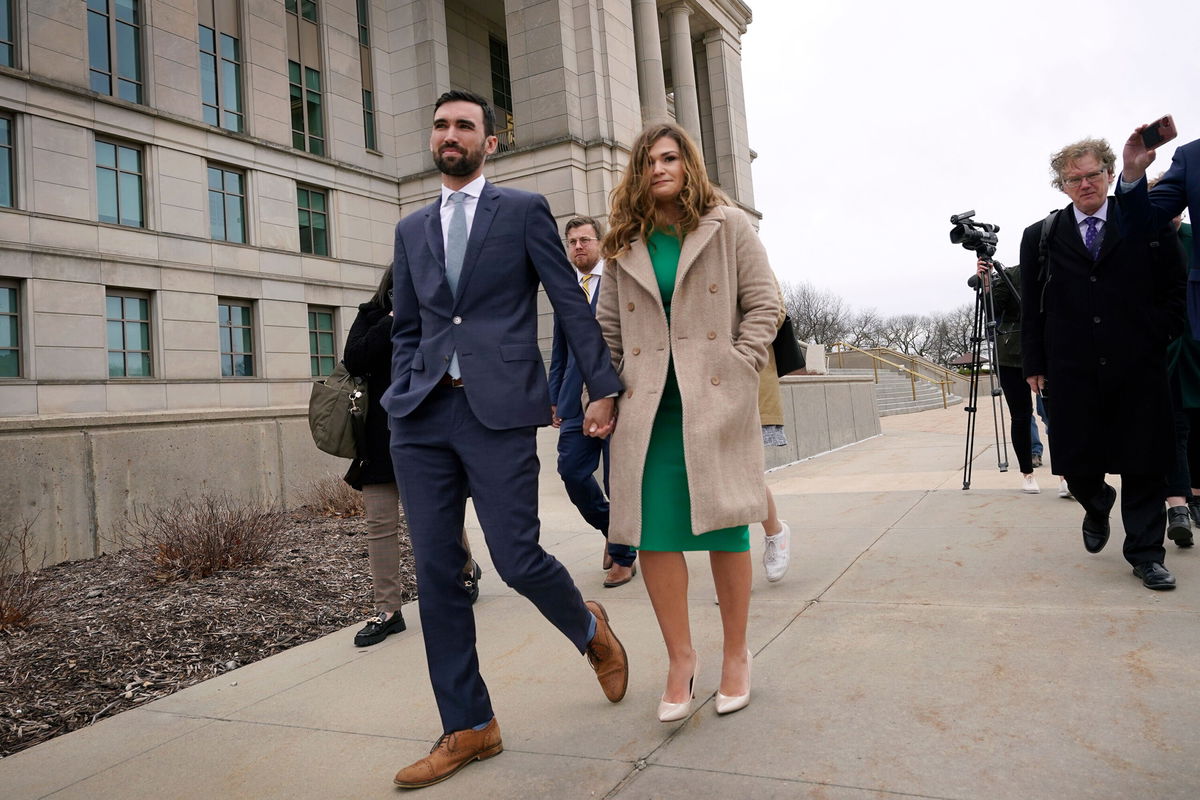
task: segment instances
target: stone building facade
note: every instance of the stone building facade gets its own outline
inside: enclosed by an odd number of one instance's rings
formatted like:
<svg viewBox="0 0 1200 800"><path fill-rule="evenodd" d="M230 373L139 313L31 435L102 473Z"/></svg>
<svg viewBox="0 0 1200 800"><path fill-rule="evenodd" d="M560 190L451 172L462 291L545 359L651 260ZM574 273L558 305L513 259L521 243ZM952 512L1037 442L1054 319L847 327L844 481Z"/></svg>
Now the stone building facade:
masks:
<svg viewBox="0 0 1200 800"><path fill-rule="evenodd" d="M740 63L740 39L752 15L736 0L0 0L0 523L31 519L51 562L94 555L117 538L122 516L139 503L162 503L181 494L222 491L289 503L310 480L344 466L312 448L304 416L311 381L335 365L358 304L368 298L390 258L394 222L434 198L440 182L426 147L433 100L450 87L472 90L493 100L502 126L500 151L485 170L492 181L544 193L560 221L577 212L604 218L607 200L642 121L675 117L701 142L710 174L742 207L754 212ZM543 334L549 334L549 308L543 304Z"/></svg>

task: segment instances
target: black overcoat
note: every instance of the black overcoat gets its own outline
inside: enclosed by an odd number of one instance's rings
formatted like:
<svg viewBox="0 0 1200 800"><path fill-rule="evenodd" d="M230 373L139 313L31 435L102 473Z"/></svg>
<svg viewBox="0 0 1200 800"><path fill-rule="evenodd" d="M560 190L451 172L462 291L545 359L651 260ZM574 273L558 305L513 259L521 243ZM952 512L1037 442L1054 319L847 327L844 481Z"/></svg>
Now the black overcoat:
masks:
<svg viewBox="0 0 1200 800"><path fill-rule="evenodd" d="M395 483L395 478L390 453L390 439L387 414L379 403L390 383L392 318L389 314L390 308L385 308L373 301L359 305L359 311L347 337L343 360L352 375L366 377L368 382L369 403L365 426L366 442L366 459L361 471L361 484Z"/></svg>
<svg viewBox="0 0 1200 800"><path fill-rule="evenodd" d="M1048 239L1046 266L1039 267L1039 242L1043 221L1026 228L1021 243L1022 285L1022 357L1024 376L1045 375L1054 471L1062 475L1165 472L1170 462L1172 447L1171 411L1166 372L1166 345L1184 328L1186 275L1182 251L1173 228L1123 228L1118 206L1110 197L1099 258L1094 261L1084 245L1071 205L1058 214Z"/></svg>

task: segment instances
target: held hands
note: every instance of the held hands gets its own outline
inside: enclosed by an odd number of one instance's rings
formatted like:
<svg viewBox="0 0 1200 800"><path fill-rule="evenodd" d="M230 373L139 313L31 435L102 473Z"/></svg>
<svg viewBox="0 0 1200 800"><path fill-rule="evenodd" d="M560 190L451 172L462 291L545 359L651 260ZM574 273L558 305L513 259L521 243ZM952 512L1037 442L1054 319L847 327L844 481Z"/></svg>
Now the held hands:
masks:
<svg viewBox="0 0 1200 800"><path fill-rule="evenodd" d="M583 425L583 431L585 435L602 439L608 437L615 427L616 422L614 398L600 398L592 401L588 406L585 413Z"/></svg>
<svg viewBox="0 0 1200 800"><path fill-rule="evenodd" d="M1026 380L1032 391L1037 395L1041 395L1046 383L1044 375L1035 375L1033 376L1028 376Z"/></svg>
<svg viewBox="0 0 1200 800"><path fill-rule="evenodd" d="M552 415L551 426L554 428L560 428L562 423L562 418L558 416L556 411L557 407L556 405L552 404L550 408L551 408L551 417Z"/></svg>
<svg viewBox="0 0 1200 800"><path fill-rule="evenodd" d="M1156 150L1146 148L1141 136L1142 131L1149 125L1139 125L1125 142L1122 155L1123 160L1121 177L1125 182L1136 183L1144 176L1150 164L1155 160Z"/></svg>

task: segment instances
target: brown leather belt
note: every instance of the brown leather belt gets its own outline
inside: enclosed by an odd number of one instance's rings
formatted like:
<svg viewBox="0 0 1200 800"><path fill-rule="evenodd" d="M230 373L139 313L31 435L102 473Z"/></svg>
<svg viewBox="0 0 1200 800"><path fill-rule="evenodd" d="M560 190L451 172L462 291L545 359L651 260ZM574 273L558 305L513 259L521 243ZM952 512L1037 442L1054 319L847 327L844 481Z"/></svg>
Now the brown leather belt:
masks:
<svg viewBox="0 0 1200 800"><path fill-rule="evenodd" d="M442 386L447 386L457 388L463 388L463 382L461 378L453 378L447 373L442 376L437 385Z"/></svg>

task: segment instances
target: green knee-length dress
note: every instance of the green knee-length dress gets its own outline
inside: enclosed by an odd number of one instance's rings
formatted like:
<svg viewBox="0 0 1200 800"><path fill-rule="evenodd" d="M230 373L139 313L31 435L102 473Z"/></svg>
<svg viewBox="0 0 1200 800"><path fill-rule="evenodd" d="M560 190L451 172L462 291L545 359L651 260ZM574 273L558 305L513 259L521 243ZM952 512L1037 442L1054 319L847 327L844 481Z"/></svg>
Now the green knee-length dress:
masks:
<svg viewBox="0 0 1200 800"><path fill-rule="evenodd" d="M749 527L744 525L693 535L690 516L691 508L684 454L682 401L672 362L669 362L667 378L653 425L642 477L642 522L640 550L657 551L719 551L742 552L749 550ZM671 304L681 249L681 240L670 234L656 231L650 235L647 245L669 325Z"/></svg>

